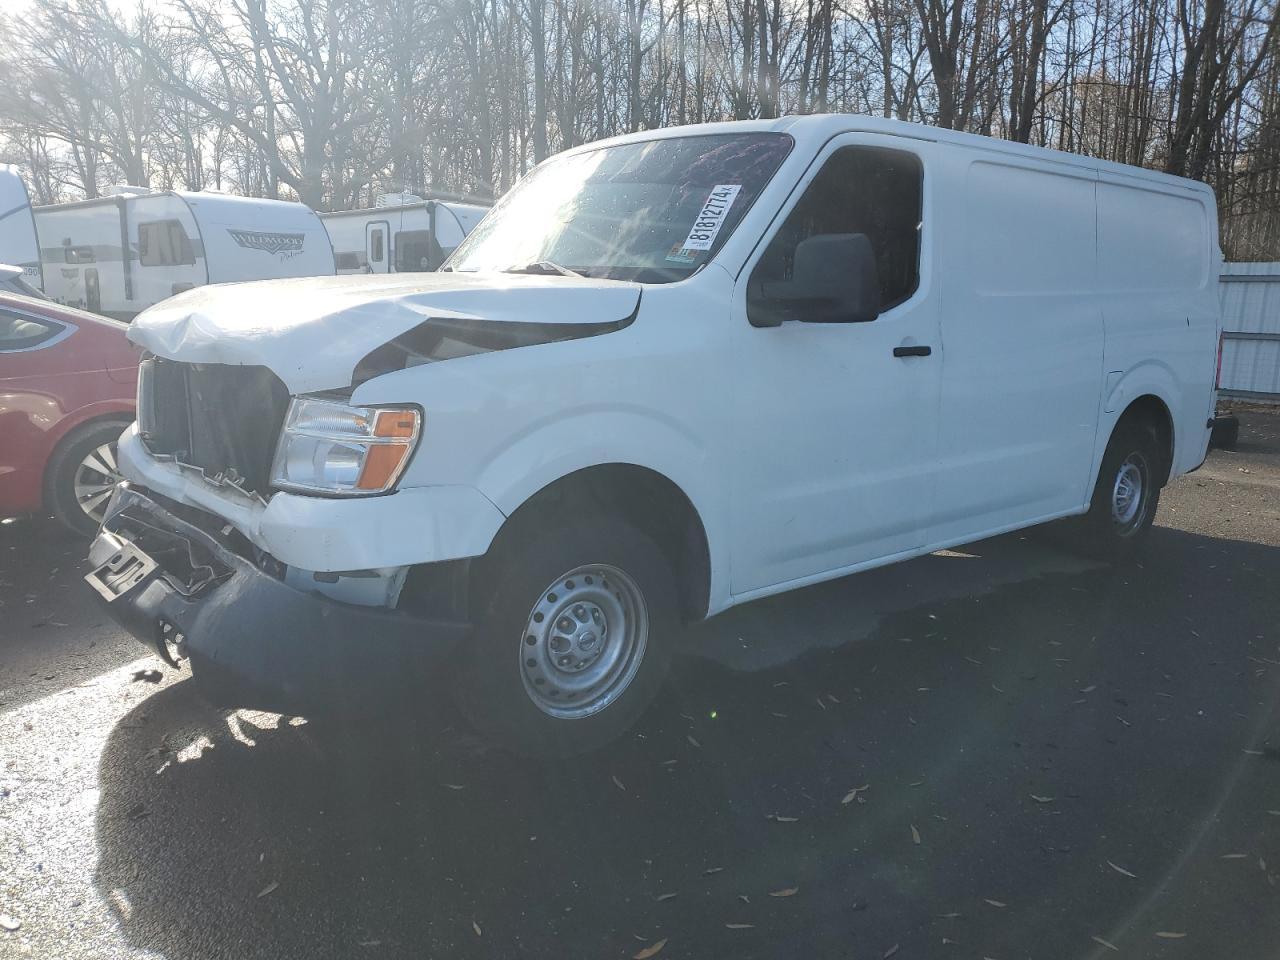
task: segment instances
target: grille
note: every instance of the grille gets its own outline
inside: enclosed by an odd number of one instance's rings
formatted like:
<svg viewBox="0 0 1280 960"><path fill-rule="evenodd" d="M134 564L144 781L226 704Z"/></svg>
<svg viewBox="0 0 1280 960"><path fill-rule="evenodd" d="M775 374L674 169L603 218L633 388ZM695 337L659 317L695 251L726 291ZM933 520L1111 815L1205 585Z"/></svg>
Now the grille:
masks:
<svg viewBox="0 0 1280 960"><path fill-rule="evenodd" d="M233 482L243 489L266 496L272 457L290 398L284 383L265 367L183 363L152 357L142 361L139 377L139 429L146 447L154 454L173 457L179 462L201 469L208 478Z"/></svg>

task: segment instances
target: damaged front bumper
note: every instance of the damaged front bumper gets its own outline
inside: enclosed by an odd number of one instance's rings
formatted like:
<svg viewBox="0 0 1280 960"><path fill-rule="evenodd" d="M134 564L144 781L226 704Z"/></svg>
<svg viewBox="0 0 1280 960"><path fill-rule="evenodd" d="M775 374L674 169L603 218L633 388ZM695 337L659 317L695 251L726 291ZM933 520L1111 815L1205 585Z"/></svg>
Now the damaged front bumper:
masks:
<svg viewBox="0 0 1280 960"><path fill-rule="evenodd" d="M382 708L392 699L421 697L421 681L470 633L470 624L456 620L415 617L396 610L342 603L285 583L283 566L266 555L251 560L252 550L239 550L215 517L155 498L127 483L117 487L102 528L89 551L93 570L86 577L108 613L124 628L171 663L176 652L187 656L197 689L216 706L260 709L293 715L316 715Z"/></svg>

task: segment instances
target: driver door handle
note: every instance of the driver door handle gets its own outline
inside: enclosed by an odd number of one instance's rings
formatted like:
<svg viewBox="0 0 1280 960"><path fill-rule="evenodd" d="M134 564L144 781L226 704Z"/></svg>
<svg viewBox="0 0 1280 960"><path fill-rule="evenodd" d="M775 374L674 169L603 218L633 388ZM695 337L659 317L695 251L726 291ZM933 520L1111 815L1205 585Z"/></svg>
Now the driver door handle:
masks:
<svg viewBox="0 0 1280 960"><path fill-rule="evenodd" d="M902 345L893 348L893 356L898 358L915 357L925 357L930 356L932 352L932 347L925 345Z"/></svg>

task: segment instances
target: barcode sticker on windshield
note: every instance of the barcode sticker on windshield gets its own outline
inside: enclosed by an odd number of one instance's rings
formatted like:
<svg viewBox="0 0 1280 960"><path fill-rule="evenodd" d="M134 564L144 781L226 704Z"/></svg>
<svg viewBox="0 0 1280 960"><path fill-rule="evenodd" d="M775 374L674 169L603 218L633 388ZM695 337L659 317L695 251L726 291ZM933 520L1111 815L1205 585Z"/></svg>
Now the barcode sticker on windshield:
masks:
<svg viewBox="0 0 1280 960"><path fill-rule="evenodd" d="M741 189L741 184L720 184L714 186L696 219L682 247L686 251L705 251L710 249Z"/></svg>

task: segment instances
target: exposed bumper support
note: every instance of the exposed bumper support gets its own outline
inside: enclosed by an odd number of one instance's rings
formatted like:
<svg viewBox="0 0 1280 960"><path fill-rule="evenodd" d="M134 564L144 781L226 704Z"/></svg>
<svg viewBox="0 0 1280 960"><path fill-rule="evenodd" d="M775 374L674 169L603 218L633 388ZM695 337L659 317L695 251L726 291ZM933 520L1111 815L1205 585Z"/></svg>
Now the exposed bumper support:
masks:
<svg viewBox="0 0 1280 960"><path fill-rule="evenodd" d="M86 577L110 615L133 635L168 659L166 641L181 635L179 649L188 656L197 688L215 704L305 715L382 706L390 699L421 697L421 680L432 673L432 665L470 635L469 623L418 618L394 610L345 604L293 588L229 548L228 544L125 483L116 490L103 527L89 553L95 569Z"/></svg>

